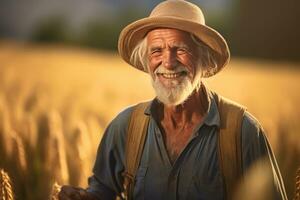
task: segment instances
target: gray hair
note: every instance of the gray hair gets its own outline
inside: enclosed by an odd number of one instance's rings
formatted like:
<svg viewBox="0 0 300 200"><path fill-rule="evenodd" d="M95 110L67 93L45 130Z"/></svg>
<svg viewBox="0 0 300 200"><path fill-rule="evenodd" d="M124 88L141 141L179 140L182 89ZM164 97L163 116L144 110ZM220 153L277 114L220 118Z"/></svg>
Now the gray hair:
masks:
<svg viewBox="0 0 300 200"><path fill-rule="evenodd" d="M135 66L139 66L139 64L142 64L143 68L144 71L148 72L148 67L147 50L147 41L146 37L139 42L133 50L132 53L130 57L130 63L131 63Z"/></svg>
<svg viewBox="0 0 300 200"><path fill-rule="evenodd" d="M197 46L199 53L198 66L200 67L201 73L201 77L208 77L216 73L218 69L216 56L216 52L213 50L199 39L195 36L192 34L190 34L191 38L193 41ZM147 45L147 41L146 37L137 44L132 53L130 58L130 62L135 66L139 66L140 64L143 66L143 70L147 72L148 72Z"/></svg>

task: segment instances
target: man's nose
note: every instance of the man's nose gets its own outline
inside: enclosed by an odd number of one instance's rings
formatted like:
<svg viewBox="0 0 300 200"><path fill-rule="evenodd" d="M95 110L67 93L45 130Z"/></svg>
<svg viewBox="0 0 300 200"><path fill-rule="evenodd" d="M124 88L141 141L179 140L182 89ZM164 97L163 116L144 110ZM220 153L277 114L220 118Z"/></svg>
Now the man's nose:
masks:
<svg viewBox="0 0 300 200"><path fill-rule="evenodd" d="M163 66L168 69L172 69L172 68L176 67L177 60L176 59L176 55L170 50L166 50L163 57Z"/></svg>

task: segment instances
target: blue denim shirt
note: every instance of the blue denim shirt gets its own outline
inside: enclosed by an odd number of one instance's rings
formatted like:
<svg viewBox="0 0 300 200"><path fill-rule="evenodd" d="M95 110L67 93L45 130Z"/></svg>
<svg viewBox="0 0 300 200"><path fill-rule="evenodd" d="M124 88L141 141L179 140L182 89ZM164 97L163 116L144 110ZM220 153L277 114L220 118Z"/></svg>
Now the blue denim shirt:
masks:
<svg viewBox="0 0 300 200"><path fill-rule="evenodd" d="M136 182L134 190L134 200L187 200L214 199L212 200L225 199L224 186L222 182L222 177L220 173L217 151L217 140L218 128L220 125L220 119L217 104L209 91L208 96L209 101L208 112L203 122L197 126L189 142L175 162L171 165L164 143L162 133L157 123L153 117L153 105L146 109L145 114L150 115L150 119L147 136L140 164L136 176ZM126 132L130 115L133 107L129 107L120 113L109 125L106 130L98 149L97 156L93 172L94 173L89 179L89 184L88 191L92 193L100 199L109 200L113 200L116 196L122 192L122 173L124 170L124 161L126 137ZM258 121L246 111L243 118L241 135L242 143L242 163L243 171L247 170L253 162L267 155L270 166L277 167L275 159L272 154L268 154L269 144ZM274 189L276 193L277 199L284 199L280 193L282 183L276 182L279 179L274 178ZM276 173L274 177L279 176Z"/></svg>

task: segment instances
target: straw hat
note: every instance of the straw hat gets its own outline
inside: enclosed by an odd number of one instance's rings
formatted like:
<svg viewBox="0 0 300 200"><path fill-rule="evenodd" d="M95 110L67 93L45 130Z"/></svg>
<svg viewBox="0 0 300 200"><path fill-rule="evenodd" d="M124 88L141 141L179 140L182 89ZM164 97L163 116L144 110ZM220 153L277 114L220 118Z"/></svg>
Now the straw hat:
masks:
<svg viewBox="0 0 300 200"><path fill-rule="evenodd" d="M138 69L146 72L141 63L134 66L134 64L130 62L130 57L135 47L146 35L150 31L156 28L172 28L192 33L212 49L215 51L214 55L217 61L217 69L214 69L213 72L205 75L207 77L214 75L218 72L229 62L230 54L229 49L225 40L217 31L206 25L204 15L199 7L189 2L181 0L168 0L159 4L154 8L149 17L138 20L130 24L123 29L119 36L118 49L121 56L127 63Z"/></svg>

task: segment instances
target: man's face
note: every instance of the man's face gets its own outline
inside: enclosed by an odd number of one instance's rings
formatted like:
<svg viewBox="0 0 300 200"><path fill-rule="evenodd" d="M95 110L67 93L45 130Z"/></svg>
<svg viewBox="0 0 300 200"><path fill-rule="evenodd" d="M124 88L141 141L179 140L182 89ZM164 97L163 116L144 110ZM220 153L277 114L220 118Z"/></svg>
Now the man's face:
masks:
<svg viewBox="0 0 300 200"><path fill-rule="evenodd" d="M150 31L147 35L147 46L148 70L152 79L152 84L156 92L158 99L167 105L177 105L183 103L192 93L200 81L200 75L198 65L198 58L197 46L193 41L189 33L180 30L163 28L164 29L157 29Z"/></svg>

